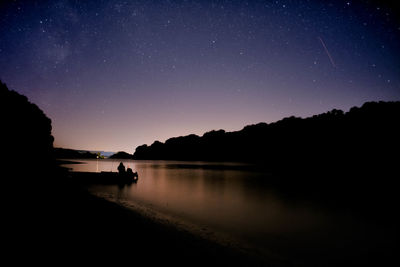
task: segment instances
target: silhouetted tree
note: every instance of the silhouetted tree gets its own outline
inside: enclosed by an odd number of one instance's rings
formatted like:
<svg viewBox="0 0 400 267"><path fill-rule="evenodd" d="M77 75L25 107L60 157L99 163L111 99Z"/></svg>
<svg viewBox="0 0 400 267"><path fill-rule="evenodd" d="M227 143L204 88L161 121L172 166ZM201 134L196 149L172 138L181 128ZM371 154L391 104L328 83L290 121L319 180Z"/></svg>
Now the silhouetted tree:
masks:
<svg viewBox="0 0 400 267"><path fill-rule="evenodd" d="M0 81L0 115L1 113L3 143L2 148L6 148L4 154L9 166L13 166L22 175L18 175L19 179L30 180L35 173L48 169L52 162L53 142L54 138L51 134L51 120L34 104L28 101L26 97L14 91L9 90L5 84Z"/></svg>

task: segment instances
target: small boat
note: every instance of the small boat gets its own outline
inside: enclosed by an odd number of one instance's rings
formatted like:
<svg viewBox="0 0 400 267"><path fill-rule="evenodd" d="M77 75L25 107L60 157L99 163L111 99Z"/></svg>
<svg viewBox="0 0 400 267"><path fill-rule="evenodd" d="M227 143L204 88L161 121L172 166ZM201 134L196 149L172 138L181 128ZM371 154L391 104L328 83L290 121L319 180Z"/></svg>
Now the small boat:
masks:
<svg viewBox="0 0 400 267"><path fill-rule="evenodd" d="M125 185L135 183L138 181L138 173L136 172L129 173L127 172L121 174L117 172L107 172L104 171L100 172L69 172L72 179L76 180L81 183L88 184L112 184Z"/></svg>

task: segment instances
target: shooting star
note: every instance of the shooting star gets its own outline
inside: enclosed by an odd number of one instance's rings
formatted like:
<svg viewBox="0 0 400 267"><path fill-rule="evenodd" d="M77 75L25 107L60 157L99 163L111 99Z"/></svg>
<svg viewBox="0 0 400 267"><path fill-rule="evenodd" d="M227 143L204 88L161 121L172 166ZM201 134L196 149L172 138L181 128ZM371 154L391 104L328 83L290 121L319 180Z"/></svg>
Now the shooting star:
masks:
<svg viewBox="0 0 400 267"><path fill-rule="evenodd" d="M330 54L324 42L321 37L318 37L318 38L320 41L325 51L328 56L333 67L336 68L336 66L331 55Z"/></svg>

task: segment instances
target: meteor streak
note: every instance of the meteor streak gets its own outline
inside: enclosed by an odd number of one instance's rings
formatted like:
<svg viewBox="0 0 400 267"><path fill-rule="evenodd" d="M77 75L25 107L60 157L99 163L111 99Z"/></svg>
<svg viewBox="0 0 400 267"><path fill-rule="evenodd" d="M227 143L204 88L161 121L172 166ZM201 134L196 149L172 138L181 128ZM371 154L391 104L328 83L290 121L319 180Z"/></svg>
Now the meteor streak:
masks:
<svg viewBox="0 0 400 267"><path fill-rule="evenodd" d="M336 68L336 66L331 55L330 54L324 42L321 37L318 37L318 38L320 41L325 51L328 56L333 67Z"/></svg>

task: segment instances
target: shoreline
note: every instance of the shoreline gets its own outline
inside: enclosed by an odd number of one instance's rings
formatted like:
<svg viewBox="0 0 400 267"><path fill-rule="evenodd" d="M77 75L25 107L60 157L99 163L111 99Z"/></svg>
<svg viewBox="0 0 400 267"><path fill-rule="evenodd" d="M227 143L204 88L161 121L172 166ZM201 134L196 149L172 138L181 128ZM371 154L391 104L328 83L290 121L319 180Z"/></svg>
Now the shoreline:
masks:
<svg viewBox="0 0 400 267"><path fill-rule="evenodd" d="M94 197L114 205L116 209L126 210L126 212L144 220L149 227L155 229L163 229L163 236L173 236L174 241L191 251L188 254L190 258L202 255L206 265L219 265L214 263L214 260L225 263L222 265L241 266L349 266L360 264L366 266L373 266L379 263L390 262L389 259L393 259L394 248L392 243L382 243L383 240L375 239L380 245L372 246L370 252L365 250L368 246L357 247L357 246L344 248L331 246L332 251L325 250L321 248L311 248L313 252L307 251L308 256L302 257L301 253L308 250L293 244L287 244L281 243L287 250L281 255L257 247L251 246L237 240L226 238L222 235L217 234L210 229L204 229L199 225L193 228L190 223L182 222L178 218L163 216L162 211L158 211L151 208L143 207L138 203L124 200L120 201L111 194L107 197L106 194L102 196L91 195ZM196 249L190 249L185 245L187 242L196 244ZM223 251L216 254L210 257L210 251ZM348 242L352 242L350 235ZM226 264L227 258L230 263Z"/></svg>
<svg viewBox="0 0 400 267"><path fill-rule="evenodd" d="M116 223L119 227L115 229L117 233L123 232L122 237L119 233L110 238L112 243L119 243L121 237L127 241L131 238L136 241L133 243L126 242L126 247L118 249L133 251L135 255L140 251L140 256L134 260L147 261L155 261L155 263L168 263L180 266L228 265L233 266L287 266L292 265L282 260L273 258L269 259L253 253L249 253L240 249L229 243L223 244L196 234L170 221L158 220L154 217L146 215L137 210L132 209L113 201L88 193L88 200L90 209L96 213L91 215L89 221L100 220L100 223L96 227L104 228L104 223L110 227ZM148 254L149 250L148 245L151 249L151 254L158 255L169 258L166 262L157 258L150 259L152 256ZM109 220L115 217L115 221ZM99 215L104 219L98 218Z"/></svg>
<svg viewBox="0 0 400 267"><path fill-rule="evenodd" d="M285 260L277 255L274 254L270 251L265 250L267 249L262 250L247 243L242 240L239 240L226 233L219 232L204 225L200 225L183 220L155 209L151 205L147 206L134 201L122 200L117 199L112 194L89 192L93 196L114 204L121 208L126 209L131 212L138 214L153 223L168 227L173 231L184 232L189 235L220 246L232 251L233 253L242 254L250 258L256 259L257 261L266 263L277 262L285 262Z"/></svg>

